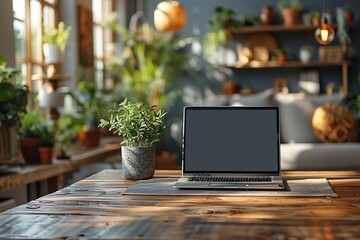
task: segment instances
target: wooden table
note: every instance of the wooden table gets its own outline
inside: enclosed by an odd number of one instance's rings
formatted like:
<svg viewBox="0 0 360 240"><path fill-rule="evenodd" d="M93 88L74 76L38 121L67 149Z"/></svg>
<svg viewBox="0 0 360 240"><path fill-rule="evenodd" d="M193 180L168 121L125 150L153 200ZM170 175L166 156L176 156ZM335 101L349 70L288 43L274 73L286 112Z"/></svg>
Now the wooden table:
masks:
<svg viewBox="0 0 360 240"><path fill-rule="evenodd" d="M327 177L339 198L321 197L262 197L188 196L138 196L121 194L135 181L124 180L120 170L105 170L92 176L51 194L0 214L0 238L61 238L74 237L70 239L94 238L141 239L318 239L360 239L360 171L294 172L284 172L283 176L290 178L299 178ZM169 171L164 170L156 172L156 177L169 177L180 176L180 171Z"/></svg>

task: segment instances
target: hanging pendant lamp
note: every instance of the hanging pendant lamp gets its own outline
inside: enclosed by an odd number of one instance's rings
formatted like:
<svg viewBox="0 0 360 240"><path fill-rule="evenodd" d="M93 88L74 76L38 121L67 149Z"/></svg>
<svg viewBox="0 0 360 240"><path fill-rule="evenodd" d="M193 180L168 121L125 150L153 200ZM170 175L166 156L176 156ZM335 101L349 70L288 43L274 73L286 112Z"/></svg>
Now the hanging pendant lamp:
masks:
<svg viewBox="0 0 360 240"><path fill-rule="evenodd" d="M325 12L327 7L326 0L324 0L324 8L322 14L322 21L321 26L316 29L315 32L315 38L319 43L323 45L327 45L331 43L334 40L335 36L335 32L333 28L328 24L328 20L326 16L326 12Z"/></svg>
<svg viewBox="0 0 360 240"><path fill-rule="evenodd" d="M156 29L160 31L169 32L176 32L183 28L185 26L186 20L186 12L184 7L177 1L169 0L171 1L168 1L160 2L157 6L154 12L154 24Z"/></svg>

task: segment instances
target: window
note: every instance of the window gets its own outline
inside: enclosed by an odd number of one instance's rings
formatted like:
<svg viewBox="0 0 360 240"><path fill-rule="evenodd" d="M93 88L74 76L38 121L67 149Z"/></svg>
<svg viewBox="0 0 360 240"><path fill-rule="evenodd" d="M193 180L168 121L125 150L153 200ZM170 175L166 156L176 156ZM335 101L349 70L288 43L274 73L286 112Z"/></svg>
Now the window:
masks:
<svg viewBox="0 0 360 240"><path fill-rule="evenodd" d="M38 89L37 80L32 80L32 76L36 74L43 74L43 63L42 40L42 30L44 25L54 27L57 22L57 0L13 0L14 24L15 43L16 61L17 67L21 69L24 81L29 87L30 92L37 92Z"/></svg>
<svg viewBox="0 0 360 240"><path fill-rule="evenodd" d="M108 89L112 87L112 80L108 78L105 70L105 66L106 62L114 53L114 37L115 33L111 30L103 25L103 23L106 18L113 11L112 0L92 0L93 22L93 37L94 59L95 79L97 86L101 89Z"/></svg>

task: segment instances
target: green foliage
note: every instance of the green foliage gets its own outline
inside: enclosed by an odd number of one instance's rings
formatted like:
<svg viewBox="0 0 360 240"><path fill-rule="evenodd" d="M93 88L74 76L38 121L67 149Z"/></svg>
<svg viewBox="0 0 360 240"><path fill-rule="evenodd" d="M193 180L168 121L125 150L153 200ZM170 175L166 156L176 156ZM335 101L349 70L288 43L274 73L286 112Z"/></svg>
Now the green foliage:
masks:
<svg viewBox="0 0 360 240"><path fill-rule="evenodd" d="M157 31L146 23L138 26L134 29L128 29L116 22L116 16L114 13L106 25L119 33L124 41L126 45L121 55L114 58L108 63L106 67L114 77L120 81L117 85L121 92L121 100L127 98L133 101L140 102L150 103L157 98L161 99L160 105L166 105L170 99L168 98L171 85L173 84L177 76L184 73L190 69L188 65L190 55L184 48L194 40L191 38L178 38L169 33Z"/></svg>
<svg viewBox="0 0 360 240"><path fill-rule="evenodd" d="M320 18L321 16L320 12L318 11L311 11L309 14L310 18L312 19L316 18Z"/></svg>
<svg viewBox="0 0 360 240"><path fill-rule="evenodd" d="M303 10L303 4L298 0L280 0L278 3L278 7L281 12L284 9L295 9L300 11Z"/></svg>
<svg viewBox="0 0 360 240"><path fill-rule="evenodd" d="M28 89L26 85L19 84L13 83L15 77L20 73L18 70L6 67L6 59L0 56L0 125L5 124L9 126L14 126L18 127L21 123L20 119L22 114L26 112L27 99Z"/></svg>
<svg viewBox="0 0 360 240"><path fill-rule="evenodd" d="M344 14L344 10L345 9L337 7L339 8L336 8L336 17L338 28L337 27L337 32L336 34L339 40L340 44L350 44L351 42L350 35L349 37L348 31L348 27L345 21Z"/></svg>
<svg viewBox="0 0 360 240"><path fill-rule="evenodd" d="M241 26L241 22L234 19L235 14L234 10L230 9L226 9L220 6L216 6L214 9L214 16L209 19L208 23L211 30L204 34L203 39L203 55L206 60L213 65L217 65L216 57L216 53L219 47L223 46L226 42L227 39L226 32L229 28L233 27L235 28Z"/></svg>
<svg viewBox="0 0 360 240"><path fill-rule="evenodd" d="M55 125L53 121L45 121L40 125L39 132L40 142L40 146L53 147L55 143L56 130Z"/></svg>
<svg viewBox="0 0 360 240"><path fill-rule="evenodd" d="M122 143L127 146L150 146L156 142L159 142L159 138L162 131L165 127L163 120L166 113L160 109L157 113L154 108L155 106L150 107L150 106L141 102L139 103L134 103L126 99L124 101L110 110L111 115L109 120L101 119L99 126L103 128L109 126L110 126L109 131L114 130L113 134L117 134L122 136L124 140Z"/></svg>
<svg viewBox="0 0 360 240"><path fill-rule="evenodd" d="M48 43L49 44L54 44L59 45L60 49L63 51L65 48L67 44L71 30L71 27L69 26L66 27L64 23L65 22L59 22L58 25L58 27L54 29L46 26L45 28L44 26L43 37L42 39L44 44Z"/></svg>
<svg viewBox="0 0 360 240"><path fill-rule="evenodd" d="M21 137L28 138L39 138L41 134L41 125L45 120L45 116L38 111L27 109L25 115L24 113L21 117L21 125L18 132Z"/></svg>

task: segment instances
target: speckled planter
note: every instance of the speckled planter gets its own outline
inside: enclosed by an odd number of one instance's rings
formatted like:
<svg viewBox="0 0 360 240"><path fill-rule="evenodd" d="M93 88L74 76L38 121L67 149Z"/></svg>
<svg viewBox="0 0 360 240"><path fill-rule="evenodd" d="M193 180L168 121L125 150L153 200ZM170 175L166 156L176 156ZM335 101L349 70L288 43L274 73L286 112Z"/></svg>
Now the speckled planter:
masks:
<svg viewBox="0 0 360 240"><path fill-rule="evenodd" d="M122 168L124 176L127 179L139 180L142 179L147 179L151 178L154 174L155 168L155 146L147 147L134 147L122 146Z"/></svg>

